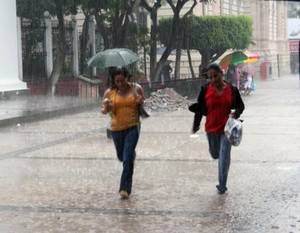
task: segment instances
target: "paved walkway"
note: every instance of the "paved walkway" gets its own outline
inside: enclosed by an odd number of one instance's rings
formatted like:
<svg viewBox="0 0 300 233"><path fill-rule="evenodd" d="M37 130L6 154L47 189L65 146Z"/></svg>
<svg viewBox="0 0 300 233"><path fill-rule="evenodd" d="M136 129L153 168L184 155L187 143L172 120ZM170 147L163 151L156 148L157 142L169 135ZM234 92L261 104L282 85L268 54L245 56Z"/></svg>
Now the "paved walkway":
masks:
<svg viewBox="0 0 300 233"><path fill-rule="evenodd" d="M143 122L141 138L138 146L132 198L127 201L120 200L117 194L121 165L116 158L112 142L105 138L106 117L100 115L97 109L81 113L1 129L0 142L0 232L10 233L37 232L110 232L115 233L128 232L178 232L229 233L233 232L262 233L300 232L300 155L300 91L297 78L293 77L258 84L258 89L255 94L245 99L247 109L244 115L244 136L242 144L232 150L232 163L229 178L229 192L222 196L218 195L215 188L217 180L217 162L210 159L205 135L202 130L198 138L190 138L189 131L191 126L192 116L188 111L181 111L154 115Z"/></svg>
<svg viewBox="0 0 300 233"><path fill-rule="evenodd" d="M21 123L51 118L55 116L59 116L71 113L77 112L89 109L98 105L97 101L93 99L85 99L74 97L58 97L36 96L32 96L25 95L21 96L13 96L8 99L0 98L0 127Z"/></svg>

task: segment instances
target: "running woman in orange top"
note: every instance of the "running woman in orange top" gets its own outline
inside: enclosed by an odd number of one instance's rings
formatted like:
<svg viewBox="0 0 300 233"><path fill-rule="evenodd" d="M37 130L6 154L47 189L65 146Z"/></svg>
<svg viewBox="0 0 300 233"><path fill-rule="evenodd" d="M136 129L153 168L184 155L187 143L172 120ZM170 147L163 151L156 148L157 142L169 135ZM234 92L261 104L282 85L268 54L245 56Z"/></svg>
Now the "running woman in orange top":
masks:
<svg viewBox="0 0 300 233"><path fill-rule="evenodd" d="M142 104L144 100L144 92L140 85L130 83L128 80L128 71L124 68L116 68L112 73L112 86L105 91L101 108L101 112L104 114L110 113L112 118L111 123L112 136L116 150L117 156L120 161L123 162L123 170L121 179L119 192L122 199L127 199L131 193L133 173L134 171L135 150L139 137L139 129L140 124L138 108L140 104Z"/></svg>

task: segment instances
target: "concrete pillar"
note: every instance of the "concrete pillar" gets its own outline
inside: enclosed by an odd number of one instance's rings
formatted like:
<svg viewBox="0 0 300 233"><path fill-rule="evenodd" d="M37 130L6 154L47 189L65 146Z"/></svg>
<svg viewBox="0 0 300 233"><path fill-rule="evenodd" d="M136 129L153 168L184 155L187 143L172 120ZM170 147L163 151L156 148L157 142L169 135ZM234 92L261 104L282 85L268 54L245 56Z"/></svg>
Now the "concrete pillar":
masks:
<svg viewBox="0 0 300 233"><path fill-rule="evenodd" d="M72 15L72 30L73 28L72 35L72 41L73 55L72 60L73 58L73 75L76 77L80 76L79 75L79 48L78 44L79 42L79 38L78 27L75 15Z"/></svg>
<svg viewBox="0 0 300 233"><path fill-rule="evenodd" d="M47 78L49 78L52 72L53 68L53 48L52 29L52 25L50 15L48 11L47 10L44 14L45 26L45 31L44 38L45 42L46 64L45 63L46 68L46 72Z"/></svg>
<svg viewBox="0 0 300 233"><path fill-rule="evenodd" d="M1 0L0 3L1 14L0 15L0 63L0 91L4 92L8 91L21 90L26 89L26 84L22 82L22 70L19 70L21 65L18 63L22 61L22 55L20 46L18 46L18 38L20 43L20 37L18 37L18 31L16 9L16 1L8 0Z"/></svg>
<svg viewBox="0 0 300 233"><path fill-rule="evenodd" d="M90 57L94 56L96 53L96 44L95 27L95 18L94 16L90 16L89 19L89 43L90 53ZM92 75L95 76L96 74L96 69L94 66L92 69Z"/></svg>

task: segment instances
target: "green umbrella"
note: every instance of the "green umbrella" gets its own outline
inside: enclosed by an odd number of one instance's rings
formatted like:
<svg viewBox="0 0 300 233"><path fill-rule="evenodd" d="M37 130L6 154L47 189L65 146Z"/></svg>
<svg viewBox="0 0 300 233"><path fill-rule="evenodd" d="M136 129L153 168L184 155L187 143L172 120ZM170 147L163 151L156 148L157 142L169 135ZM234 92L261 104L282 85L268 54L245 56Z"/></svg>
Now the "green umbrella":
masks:
<svg viewBox="0 0 300 233"><path fill-rule="evenodd" d="M110 67L122 67L127 66L138 61L139 58L138 58L137 54L128 49L124 48L116 48L114 49L108 49L98 53L91 58L90 58L88 62L88 66L96 67L102 69L104 69Z"/></svg>

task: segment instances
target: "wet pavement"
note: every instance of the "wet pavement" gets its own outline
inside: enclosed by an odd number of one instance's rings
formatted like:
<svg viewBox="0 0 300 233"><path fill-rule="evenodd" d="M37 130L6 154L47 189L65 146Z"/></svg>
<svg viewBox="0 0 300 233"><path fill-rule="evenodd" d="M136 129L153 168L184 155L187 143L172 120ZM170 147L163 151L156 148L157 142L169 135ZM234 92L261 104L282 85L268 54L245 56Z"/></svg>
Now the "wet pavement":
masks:
<svg viewBox="0 0 300 233"><path fill-rule="evenodd" d="M106 138L105 127L108 119L99 113L97 109L61 117L4 128L0 132L0 233L43 232L116 232L178 232L229 233L233 232L262 233L295 233L300 231L300 92L296 75L269 82L258 83L258 90L251 96L245 98L246 110L243 115L244 123L244 136L241 146L232 149L232 162L229 176L228 193L224 195L218 195L215 188L217 180L217 163L210 158L205 135L202 130L197 138L191 138L189 133L193 116L187 111L180 111L169 113L156 113L142 123L142 132L138 146L133 191L131 198L125 201L120 199L117 192L122 165L117 161L112 142Z"/></svg>
<svg viewBox="0 0 300 233"><path fill-rule="evenodd" d="M65 96L65 97L38 96L20 95L21 96L16 96L4 97L0 96L0 127L17 124L21 124L25 122L30 122L38 120L46 119L54 117L77 112L84 111L88 109L94 108L99 101L93 99L87 98L69 97Z"/></svg>

